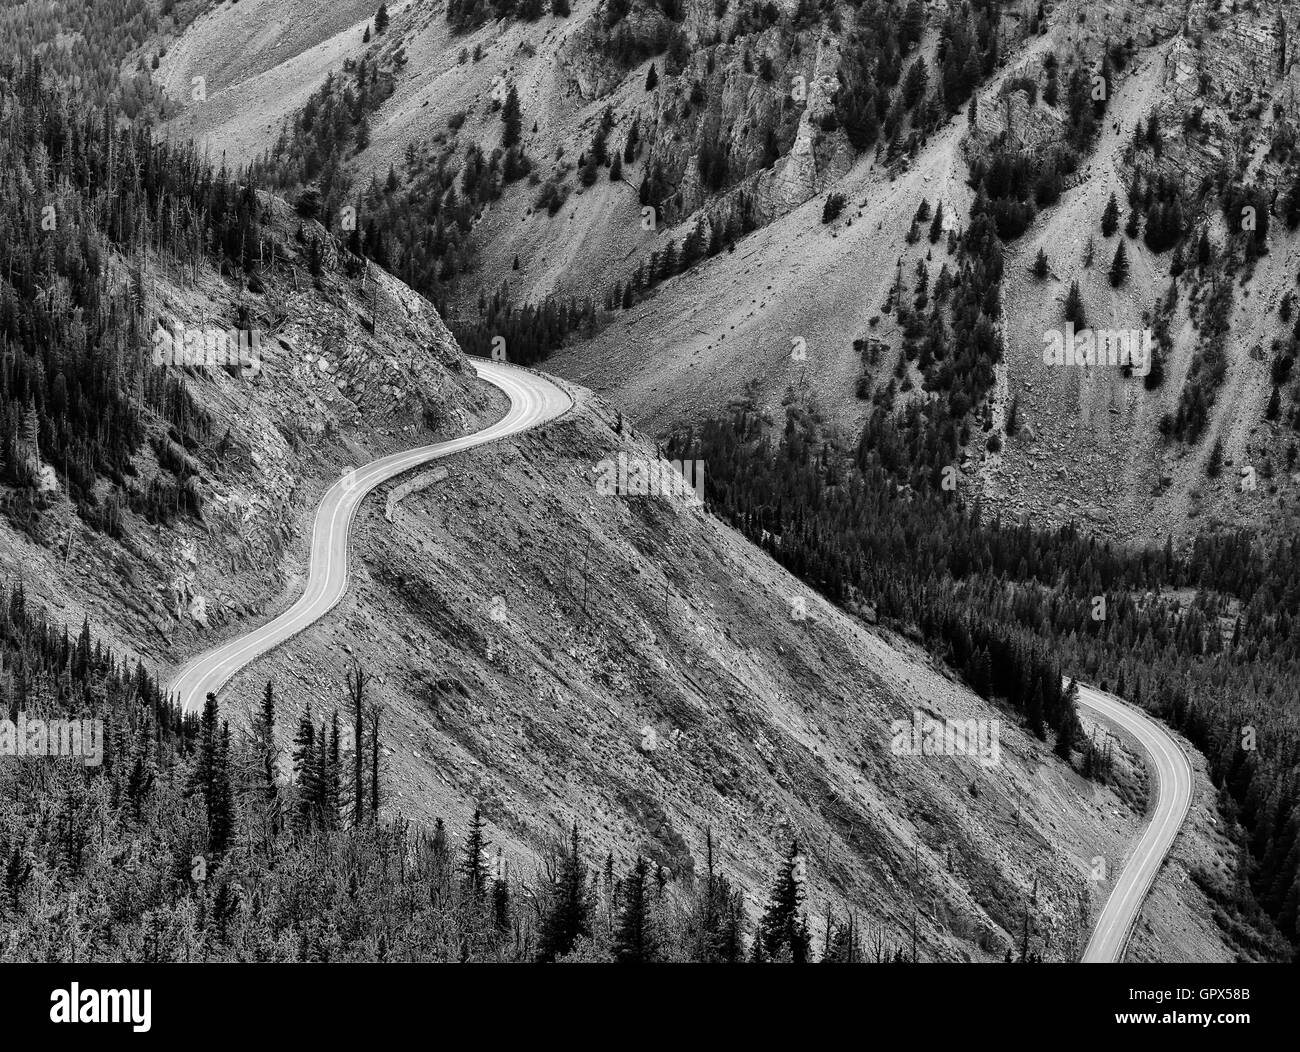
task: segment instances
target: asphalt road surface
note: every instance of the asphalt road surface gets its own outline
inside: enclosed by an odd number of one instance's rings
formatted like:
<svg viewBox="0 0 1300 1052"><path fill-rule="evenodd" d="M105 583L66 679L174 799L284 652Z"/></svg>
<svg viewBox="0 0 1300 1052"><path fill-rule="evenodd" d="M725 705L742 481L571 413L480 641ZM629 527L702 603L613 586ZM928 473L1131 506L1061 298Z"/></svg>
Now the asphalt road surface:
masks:
<svg viewBox="0 0 1300 1052"><path fill-rule="evenodd" d="M1157 795L1153 814L1107 899L1082 958L1085 963L1117 962L1122 959L1129 934L1165 857L1170 850L1190 806L1192 787L1191 766L1179 745L1160 724L1135 707L1086 685L1079 684L1078 703L1136 740L1149 757L1155 774Z"/></svg>
<svg viewBox="0 0 1300 1052"><path fill-rule="evenodd" d="M217 691L247 665L324 616L345 594L348 578L348 538L354 515L366 495L379 485L407 471L443 457L535 427L568 412L572 403L567 393L541 375L501 363L470 358L480 378L500 388L511 401L507 414L495 424L472 434L382 457L347 472L324 493L314 519L308 580L302 595L285 611L266 624L203 653L182 666L171 679L167 690L177 697L185 711L201 711L207 693Z"/></svg>

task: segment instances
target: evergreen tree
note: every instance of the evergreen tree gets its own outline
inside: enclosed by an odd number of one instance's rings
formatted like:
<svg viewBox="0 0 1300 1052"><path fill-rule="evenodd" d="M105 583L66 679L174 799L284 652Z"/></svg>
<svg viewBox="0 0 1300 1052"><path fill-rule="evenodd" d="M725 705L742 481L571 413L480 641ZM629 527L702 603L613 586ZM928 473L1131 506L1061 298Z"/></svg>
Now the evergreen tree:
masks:
<svg viewBox="0 0 1300 1052"><path fill-rule="evenodd" d="M345 674L353 718L353 826L361 826L364 821L366 790L364 778L364 756L365 726L364 705L368 676L358 664Z"/></svg>
<svg viewBox="0 0 1300 1052"><path fill-rule="evenodd" d="M1073 281L1068 291L1064 309L1065 320L1073 323L1076 329L1086 328L1086 318L1078 282Z"/></svg>
<svg viewBox="0 0 1300 1052"><path fill-rule="evenodd" d="M808 962L811 941L802 912L804 893L804 861L795 839L781 866L760 925L763 953L770 959L774 959L784 951L795 964Z"/></svg>
<svg viewBox="0 0 1300 1052"><path fill-rule="evenodd" d="M484 904L489 882L489 875L486 862L486 851L490 844L485 835L486 825L482 818L480 809L475 809L464 848L460 869L462 894L472 908L479 908Z"/></svg>
<svg viewBox="0 0 1300 1052"><path fill-rule="evenodd" d="M650 913L647 884L650 867L644 857L639 855L623 883L622 902L613 951L616 960L621 963L644 963L654 960L657 950Z"/></svg>
<svg viewBox="0 0 1300 1052"><path fill-rule="evenodd" d="M199 746L194 767L191 773L188 789L190 793L202 798L208 826L208 850L219 857L225 850L232 828L232 793L228 771L229 743L228 727L218 726L218 703L215 693L208 692L200 721Z"/></svg>
<svg viewBox="0 0 1300 1052"><path fill-rule="evenodd" d="M1117 199L1113 191L1103 211L1101 222L1101 230L1104 237L1111 237L1118 228L1119 208Z"/></svg>
<svg viewBox="0 0 1300 1052"><path fill-rule="evenodd" d="M1127 257L1126 244L1122 239L1118 244L1108 276L1112 286L1117 287L1122 286L1127 279L1129 271L1129 263Z"/></svg>
<svg viewBox="0 0 1300 1052"><path fill-rule="evenodd" d="M942 201L939 201L936 206L929 230L929 240L931 244L936 244L941 236L943 232L944 210Z"/></svg>
<svg viewBox="0 0 1300 1052"><path fill-rule="evenodd" d="M503 128L501 142L503 148L508 149L518 144L521 140L521 129L522 125L519 99L515 85L511 84L508 90L502 112Z"/></svg>
<svg viewBox="0 0 1300 1052"><path fill-rule="evenodd" d="M309 700L304 712L300 718L292 755L297 797L294 813L294 828L300 832L310 828L320 789L320 780L317 762L318 752L316 742L316 732Z"/></svg>
<svg viewBox="0 0 1300 1052"><path fill-rule="evenodd" d="M278 835L280 815L279 802L279 790L277 782L278 749L275 743L275 701L273 684L269 679L265 687L261 707L252 725L251 743L254 759L257 763L261 779L261 800L267 822L269 835L272 839Z"/></svg>
<svg viewBox="0 0 1300 1052"><path fill-rule="evenodd" d="M209 808L209 849L215 857L223 857L230 846L234 834L235 820L233 789L230 774L231 743L229 725L224 720L222 725L212 803Z"/></svg>
<svg viewBox="0 0 1300 1052"><path fill-rule="evenodd" d="M570 953L579 938L592 936L591 907L588 891L586 867L580 856L578 830L575 822L572 830L570 844L561 860L558 873L551 889L551 904L543 919L539 936L538 958L549 962Z"/></svg>

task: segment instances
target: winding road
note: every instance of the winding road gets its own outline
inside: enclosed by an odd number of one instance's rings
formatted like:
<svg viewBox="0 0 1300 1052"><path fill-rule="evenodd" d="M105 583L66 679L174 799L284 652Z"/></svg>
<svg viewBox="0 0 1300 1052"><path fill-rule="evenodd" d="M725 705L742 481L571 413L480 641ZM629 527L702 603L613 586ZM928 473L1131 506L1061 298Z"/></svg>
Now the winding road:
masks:
<svg viewBox="0 0 1300 1052"><path fill-rule="evenodd" d="M249 664L323 617L345 594L348 582L348 543L351 525L364 498L379 485L423 464L541 425L566 413L573 405L567 393L542 375L500 363L471 359L480 378L504 391L511 404L504 418L476 433L382 457L347 472L324 493L314 517L307 584L301 596L273 620L191 659L174 674L167 688L187 711L200 711L207 693L216 692ZM1082 958L1085 963L1119 961L1143 903L1190 807L1192 770L1181 749L1163 727L1136 708L1084 684L1079 684L1078 703L1136 740L1150 758L1158 782L1155 810L1104 906Z"/></svg>
<svg viewBox="0 0 1300 1052"><path fill-rule="evenodd" d="M1080 683L1078 703L1136 740L1149 757L1156 777L1157 795L1154 811L1133 852L1115 884L1094 927L1092 935L1082 957L1084 963L1117 962L1122 958L1128 938L1147 894L1189 810L1192 790L1192 768L1179 745L1160 724L1136 708L1112 696Z"/></svg>
<svg viewBox="0 0 1300 1052"><path fill-rule="evenodd" d="M355 514L366 495L381 484L409 470L452 454L533 428L564 414L573 406L567 393L539 374L505 364L471 358L479 377L503 391L511 403L505 417L479 432L389 455L348 471L324 493L316 512L311 539L311 552L307 583L303 593L289 608L264 625L228 641L190 660L173 675L167 689L187 711L200 711L207 694L218 691L243 668L324 616L345 595L348 579L348 538Z"/></svg>

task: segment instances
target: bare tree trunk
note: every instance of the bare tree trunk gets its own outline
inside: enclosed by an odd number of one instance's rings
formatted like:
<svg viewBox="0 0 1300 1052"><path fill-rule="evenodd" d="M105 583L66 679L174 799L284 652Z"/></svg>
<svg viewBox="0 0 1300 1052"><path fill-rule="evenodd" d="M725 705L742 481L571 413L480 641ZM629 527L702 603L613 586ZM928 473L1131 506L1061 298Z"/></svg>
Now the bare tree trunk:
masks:
<svg viewBox="0 0 1300 1052"><path fill-rule="evenodd" d="M359 665L355 665L347 674L347 685L353 712L354 732L353 783L353 797L354 801L353 818L353 827L359 827L364 821L365 797L363 777L364 731L363 708L368 677Z"/></svg>

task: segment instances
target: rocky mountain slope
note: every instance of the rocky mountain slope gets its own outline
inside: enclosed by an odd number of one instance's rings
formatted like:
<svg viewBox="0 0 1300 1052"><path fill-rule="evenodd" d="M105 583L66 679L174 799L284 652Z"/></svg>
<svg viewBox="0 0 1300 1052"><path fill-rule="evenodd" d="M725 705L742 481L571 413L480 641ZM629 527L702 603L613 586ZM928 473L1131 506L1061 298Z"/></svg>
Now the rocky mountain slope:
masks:
<svg viewBox="0 0 1300 1052"><path fill-rule="evenodd" d="M140 486L181 474L200 509L157 520L124 507L120 538L87 527L56 481L32 532L22 532L9 520L0 521L0 566L8 577L21 577L30 595L56 619L77 626L88 616L95 634L129 656L164 665L279 603L300 573L311 512L322 489L351 466L392 450L477 429L503 411L503 405L476 378L436 313L417 294L377 268L344 272L337 245L314 221L304 220L278 199L264 198L267 261L251 284L224 276L210 265L184 266L151 254L141 272L117 259L117 280L126 283L143 274L144 333L256 334L245 353L258 367L168 365L194 405L193 425L183 433L153 413L144 421L152 440L137 453L135 469Z"/></svg>
<svg viewBox="0 0 1300 1052"><path fill-rule="evenodd" d="M1038 155L1067 134L1064 100L1047 100L1047 81L1077 68L1095 76L1108 52L1106 117L1060 194L1007 249L1003 328L1005 360L990 410L1002 426L1014 400L1023 432L996 455L974 445L966 454L969 485L992 507L1054 521L1082 518L1117 536L1187 535L1206 522L1281 522L1294 504L1294 392L1283 382L1279 417L1265 420L1277 360L1288 355L1291 276L1297 267L1295 236L1280 219L1293 177L1296 113L1295 15L1283 3L1077 4L1001 5L999 68L979 87L973 123L959 112L900 157L884 141L856 156L835 116L845 44L863 33L850 8L809 21L801 5L775 6L772 25L746 7L689 5L680 24L637 8L611 32L608 4L577 3L568 17L494 21L454 34L441 8L395 4L388 35L363 44L369 13L362 4L345 5L332 23L293 19L272 43L256 35L256 3L220 8L191 27L157 73L172 93L207 69L215 89L174 125L240 161L264 149L274 129L250 124L251 112L287 115L347 57L388 55L395 87L371 118L369 144L346 161L358 184L402 168L409 144L494 147L500 139L502 94L517 89L531 174L476 213L471 268L447 293L453 317L471 318L476 297L508 281L511 302L536 301L551 294L599 295L744 197L757 230L572 339L552 367L606 395L654 432L716 411L752 382L772 405L791 383L817 391L824 410L855 434L871 407L854 394L864 370L877 388L887 381L904 334L887 308L900 273L909 290L922 264L932 284L944 262L956 267L945 242L907 236L917 208L943 203L945 231L965 229L974 197L969 164L1001 145ZM1142 330L1162 319L1164 384L1153 390L1110 369L1060 369L1041 363L1044 333L1061 328L1065 295L1076 280L1093 327ZM1181 188L1187 252L1203 230L1216 262L1181 276L1176 302L1167 307L1174 253L1150 250L1140 231L1103 237L1098 226L1110 193L1117 194L1123 226L1135 177ZM1219 280L1242 282L1231 302L1226 368L1203 431L1181 442L1161 434L1161 420L1176 413L1206 340L1204 311L1196 307ZM1263 187L1274 217L1257 260L1232 276L1223 269L1239 232L1218 206L1230 185ZM617 182L605 173L585 187L578 166L603 121L614 154L635 127L643 145ZM638 189L657 163L670 192L647 230ZM931 5L916 55L938 70L944 5ZM684 61L637 42L666 25L691 44ZM702 180L705 146L713 140L729 160L718 189ZM1126 241L1130 274L1120 289L1106 279L1117 236ZM538 181L556 181L569 196L552 216L538 206ZM849 205L837 220L821 222L827 193L843 194ZM1046 280L1028 273L1040 247L1051 260ZM1246 467L1260 484L1242 490ZM879 348L868 365L860 348Z"/></svg>
<svg viewBox="0 0 1300 1052"><path fill-rule="evenodd" d="M1121 533L1180 532L1215 437L1230 469L1259 441L1277 458L1280 424L1261 425L1271 346L1255 358L1235 347L1206 432L1171 452L1158 430L1204 342L1179 302L1161 390L1112 374L1042 375L1040 329L1058 325L1063 290L1077 278L1089 316L1128 328L1156 312L1172 259L1128 237L1132 271L1120 292L1104 280L1109 252L1088 270L1078 258L1112 188L1123 198L1135 167L1158 178L1157 158L1132 157L1133 126L1159 107L1171 144L1160 156L1190 182L1242 128L1233 98L1266 84L1283 111L1243 127L1258 138L1286 116L1289 69L1275 11L1261 4L1244 34L1205 6L1081 5L1004 5L1002 62L978 90L975 111L954 113L900 150L906 131L857 157L832 115L847 26L795 4L626 11L611 33L606 3L576 3L568 17L491 21L454 33L441 6L394 3L382 34L367 3L274 5L245 0L212 8L166 47L153 76L185 110L169 127L236 165L275 150L277 132L346 61L368 57L391 82L345 162L356 181L410 178L409 156L501 141L503 88L516 91L530 171L477 210L469 237L472 264L447 292L453 314L473 314L476 297L507 279L515 301L603 288L706 221L744 211L754 229L576 340L547 365L574 381L578 408L564 422L460 458L413 489L378 495L354 536L362 555L343 605L228 689L226 705L251 705L266 677L277 681L287 712L340 705L359 639L387 715L389 810L419 819L481 807L517 866L577 820L597 851L644 852L680 876L696 870L706 827L756 910L784 845L797 835L807 855L813 913L857 911L873 937L933 959L998 959L1024 936L1052 960L1073 956L1112 873L1144 804L1144 779L1130 756L1110 789L1084 781L902 635L832 608L728 528L677 498L601 496L592 481L602 460L655 457L650 435L720 409L752 381L761 407L798 387L849 432L869 411L853 390L872 342L872 383L887 381L903 336L886 306L922 265L933 282L971 216L971 163L1009 141L1031 149L1059 134L1060 114L1023 81L1043 76L1049 54L1083 68L1122 35L1133 44L1099 136L1078 176L1007 250L1003 308L1006 354L989 414L1005 430L1013 396L1021 426L1000 452L972 443L962 484L996 510L1093 519ZM350 273L336 242L273 200L283 261L256 291L216 273L153 271L148 303L156 318L251 318L273 338L263 377L193 374L185 383L212 420L212 443L194 451L206 514L165 528L130 520L122 546L85 534L57 501L36 541L9 533L3 557L59 619L92 625L126 652L162 666L272 611L294 591L310 509L326 480L369 455L478 427L498 411L428 302L374 266ZM1174 925L1186 956L1216 960L1240 952L1212 921L1214 880L1167 881L1138 946L1152 955ZM967 758L895 756L891 723L917 714L1001 722L1001 761L993 773ZM1281 302L1291 236L1277 223L1234 308L1261 345L1283 331L1274 314L1249 320L1248 302ZM1196 829L1223 884L1237 879L1233 845L1213 826L1213 791L1202 771ZM635 124L642 142L619 181L604 167L588 186L577 163L603 127L620 156ZM1172 143L1200 74L1224 79L1221 111L1201 110L1203 135L1188 149ZM1227 471L1212 490L1214 513L1256 519ZM921 202L945 208L933 239L910 234ZM658 165L664 178L648 230L638 189ZM940 42L934 16L912 53L937 66ZM1171 480L1140 496L1153 458L1168 458ZM1284 172L1248 141L1252 179ZM569 192L552 215L537 202L546 183ZM1206 212L1206 236L1225 249L1230 231ZM1039 246L1051 257L1049 280L1028 276ZM1268 39L1282 55L1277 63L1244 61ZM829 191L845 197L843 213L826 221Z"/></svg>
<svg viewBox="0 0 1300 1052"><path fill-rule="evenodd" d="M774 858L796 837L806 854L813 929L819 933L827 915L856 911L868 939L911 952L913 922L922 958L996 960L1020 941L1027 912L1033 945L1051 959L1069 958L1105 894L1146 799L1140 762L1103 789L1064 769L1043 745L953 679L908 638L870 625L828 604L729 529L679 496L602 495L596 483L608 462L653 460L654 445L619 426L619 416L579 387L576 410L557 423L447 462L413 491L396 487L372 497L353 537L360 554L349 594L337 610L229 685L226 704L252 707L265 679L275 681L287 728L309 702L317 714L343 702L345 673L362 659L385 711L385 760L391 810L421 821L479 806L516 872L531 873L536 855L576 821L591 857L613 851L618 869L640 851L678 878L701 872L705 829L713 829L721 866L745 891L752 917L762 910ZM968 756L896 756L893 724L918 714L939 719L999 721L1001 753L994 766ZM1173 888L1179 906L1152 923L1187 925L1179 953L1208 960L1233 957L1195 884ZM1232 869L1226 840L1211 851Z"/></svg>

